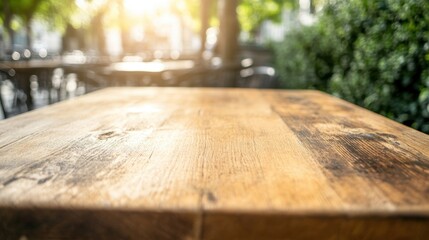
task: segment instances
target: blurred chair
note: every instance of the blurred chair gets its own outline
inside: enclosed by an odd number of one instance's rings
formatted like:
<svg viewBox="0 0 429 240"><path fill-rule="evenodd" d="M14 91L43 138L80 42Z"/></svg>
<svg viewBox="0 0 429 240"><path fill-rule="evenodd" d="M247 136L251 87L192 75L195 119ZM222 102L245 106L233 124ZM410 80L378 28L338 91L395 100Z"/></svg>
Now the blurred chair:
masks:
<svg viewBox="0 0 429 240"><path fill-rule="evenodd" d="M214 57L206 61L201 62L192 69L188 71L173 77L174 80L169 80L170 84L177 86L196 87L237 87L238 81L240 78L240 71L248 67L252 66L254 60L250 58L243 59L239 61L227 63L222 62L222 59L218 57Z"/></svg>
<svg viewBox="0 0 429 240"><path fill-rule="evenodd" d="M240 78L237 85L238 87L253 88L275 88L277 85L277 79L276 75L275 70L273 67L265 66L256 66L252 67L246 68L240 71Z"/></svg>
<svg viewBox="0 0 429 240"><path fill-rule="evenodd" d="M0 70L0 76L1 74L0 79L0 104L3 118L7 118L7 114L3 99L2 92L3 92L2 89L4 78L3 80L4 75L8 75L6 74L8 73L2 70Z"/></svg>
<svg viewBox="0 0 429 240"><path fill-rule="evenodd" d="M100 68L94 68L90 69L87 69L83 78L82 76L81 79L84 83L85 87L85 93L93 92L93 91L107 87L108 87L108 79L110 75L104 71Z"/></svg>
<svg viewBox="0 0 429 240"><path fill-rule="evenodd" d="M28 110L28 108L26 104L27 96L24 92L16 87L13 81L13 77L16 72L12 69L0 69L0 100L1 110L4 117L5 118L24 112Z"/></svg>
<svg viewBox="0 0 429 240"><path fill-rule="evenodd" d="M200 66L174 77L174 81L170 81L173 85L177 86L190 87L233 87L236 85L235 80L239 74L240 69L238 68L225 67L223 66L215 68L203 66Z"/></svg>

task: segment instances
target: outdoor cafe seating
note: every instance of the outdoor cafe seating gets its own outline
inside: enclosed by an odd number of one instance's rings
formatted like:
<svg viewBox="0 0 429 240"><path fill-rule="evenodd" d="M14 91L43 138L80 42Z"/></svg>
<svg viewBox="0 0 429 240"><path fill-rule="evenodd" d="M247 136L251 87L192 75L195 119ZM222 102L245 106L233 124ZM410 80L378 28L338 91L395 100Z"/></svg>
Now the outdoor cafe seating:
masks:
<svg viewBox="0 0 429 240"><path fill-rule="evenodd" d="M72 62L63 60L40 62L7 62L0 65L2 72L1 78L3 90L1 94L3 114L4 117L12 116L18 113L50 104L75 96L109 86L129 86L210 87L239 87L272 88L276 86L275 70L267 66L253 66L252 59L246 58L233 64L223 64L217 59L202 63L195 60L172 60L164 61L158 60L147 62L140 61L114 62L107 61L99 62Z"/></svg>
<svg viewBox="0 0 429 240"><path fill-rule="evenodd" d="M0 240L67 239L230 240L320 240L401 240L429 240L429 0L354 0L348 1L278 0L0 0Z"/></svg>

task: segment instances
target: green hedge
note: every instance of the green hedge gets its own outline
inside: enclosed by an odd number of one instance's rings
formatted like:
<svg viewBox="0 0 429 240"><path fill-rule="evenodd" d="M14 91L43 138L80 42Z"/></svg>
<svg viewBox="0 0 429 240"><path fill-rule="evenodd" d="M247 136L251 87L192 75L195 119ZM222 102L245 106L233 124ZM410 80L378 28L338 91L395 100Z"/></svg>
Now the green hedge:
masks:
<svg viewBox="0 0 429 240"><path fill-rule="evenodd" d="M422 0L338 0L325 6L315 25L301 28L288 34L283 42L274 46L276 57L276 67L284 88L313 88L323 90L429 134L429 1Z"/></svg>

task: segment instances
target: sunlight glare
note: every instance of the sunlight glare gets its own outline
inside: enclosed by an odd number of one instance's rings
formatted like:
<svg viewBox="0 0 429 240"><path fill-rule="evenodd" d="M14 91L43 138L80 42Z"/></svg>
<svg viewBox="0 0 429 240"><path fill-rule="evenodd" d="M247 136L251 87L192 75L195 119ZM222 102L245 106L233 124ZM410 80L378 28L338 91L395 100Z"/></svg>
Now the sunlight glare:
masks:
<svg viewBox="0 0 429 240"><path fill-rule="evenodd" d="M159 10L165 9L169 6L170 0L124 0L124 5L127 12L134 15L147 14L152 14Z"/></svg>

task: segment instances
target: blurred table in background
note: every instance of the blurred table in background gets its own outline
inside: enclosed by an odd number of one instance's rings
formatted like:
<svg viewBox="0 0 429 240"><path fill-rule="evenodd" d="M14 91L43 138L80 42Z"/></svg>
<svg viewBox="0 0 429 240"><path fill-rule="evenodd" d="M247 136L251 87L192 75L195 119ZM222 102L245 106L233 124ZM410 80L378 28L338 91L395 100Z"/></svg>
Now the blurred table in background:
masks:
<svg viewBox="0 0 429 240"><path fill-rule="evenodd" d="M164 76L167 74L179 74L179 73L191 70L195 66L195 62L191 60L175 60L173 61L164 61L142 62L116 62L111 64L105 68L105 72L109 79L111 85L122 86L126 85L141 86L162 86L168 83L163 82L170 76Z"/></svg>
<svg viewBox="0 0 429 240"><path fill-rule="evenodd" d="M344 101L316 91L298 91L195 88L109 88L31 112L0 122L0 239L303 239L426 239L429 234L429 136Z"/></svg>

